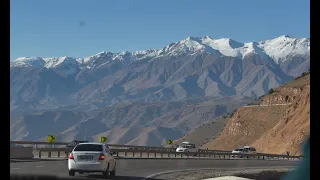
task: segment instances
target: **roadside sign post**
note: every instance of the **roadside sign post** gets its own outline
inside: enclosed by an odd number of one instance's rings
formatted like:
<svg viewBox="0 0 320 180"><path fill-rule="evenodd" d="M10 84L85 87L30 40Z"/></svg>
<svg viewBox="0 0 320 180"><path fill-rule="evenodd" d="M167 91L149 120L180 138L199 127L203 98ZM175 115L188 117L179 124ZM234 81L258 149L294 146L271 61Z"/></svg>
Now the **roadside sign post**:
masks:
<svg viewBox="0 0 320 180"><path fill-rule="evenodd" d="M47 137L47 141L51 143L54 143L56 139L56 136L54 135L48 135ZM52 148L54 148L54 144L52 144Z"/></svg>
<svg viewBox="0 0 320 180"><path fill-rule="evenodd" d="M167 140L167 144L170 145L174 142L171 140Z"/></svg>
<svg viewBox="0 0 320 180"><path fill-rule="evenodd" d="M107 142L108 138L106 137L100 137L100 142L105 143Z"/></svg>

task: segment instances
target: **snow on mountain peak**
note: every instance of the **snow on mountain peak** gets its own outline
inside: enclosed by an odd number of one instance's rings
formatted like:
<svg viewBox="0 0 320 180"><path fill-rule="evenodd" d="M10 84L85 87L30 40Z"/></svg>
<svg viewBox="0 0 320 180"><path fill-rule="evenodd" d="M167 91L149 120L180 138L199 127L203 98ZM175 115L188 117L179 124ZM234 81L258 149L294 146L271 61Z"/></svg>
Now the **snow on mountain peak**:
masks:
<svg viewBox="0 0 320 180"><path fill-rule="evenodd" d="M310 40L306 38L294 38L286 35L282 35L274 39L263 41L259 43L259 48L261 48L272 58L273 58L276 63L280 63L285 61L289 59L291 56L296 55L308 55L310 52Z"/></svg>
<svg viewBox="0 0 320 180"><path fill-rule="evenodd" d="M11 65L9 66L14 66L25 67L32 66L41 68L44 67L45 63L45 61L40 57L20 57L22 58L18 58L14 61L10 63Z"/></svg>
<svg viewBox="0 0 320 180"><path fill-rule="evenodd" d="M214 39L209 36L204 36L201 38L190 36L180 41L170 44L159 50L145 50L132 52L124 51L116 53L107 52L103 51L95 55L84 58L74 58L65 56L63 57L48 58L34 57L25 57L19 58L12 62L11 63L10 67L15 66L29 66L50 68L65 67L77 69L80 64L94 67L95 62L99 60L99 64L109 63L109 60L116 60L125 62L137 60L147 57L153 59L164 55L169 56L174 56L184 54L190 54L207 52L206 53L228 56L235 57L241 59L249 53L254 53L258 54L265 59L269 59L272 58L277 64L285 61L296 55L308 55L310 52L310 38L294 38L287 35L282 35L278 37L270 40L258 42L241 43L229 38Z"/></svg>

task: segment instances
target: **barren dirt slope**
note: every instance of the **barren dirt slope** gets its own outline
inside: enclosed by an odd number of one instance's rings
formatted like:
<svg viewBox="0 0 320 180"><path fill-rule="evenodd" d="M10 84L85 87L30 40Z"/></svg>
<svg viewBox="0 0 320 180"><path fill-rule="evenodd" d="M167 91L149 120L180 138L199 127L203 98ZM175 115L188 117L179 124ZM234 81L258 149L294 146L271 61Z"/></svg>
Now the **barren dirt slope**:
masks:
<svg viewBox="0 0 320 180"><path fill-rule="evenodd" d="M300 154L301 150L301 145L308 136L310 131L310 73L308 72L302 76L278 88L272 93L265 95L259 106L240 107L233 116L227 123L224 129L218 137L202 146L202 148L217 149L229 150L246 145L252 145L256 147L258 152L283 154L288 151L292 154Z"/></svg>

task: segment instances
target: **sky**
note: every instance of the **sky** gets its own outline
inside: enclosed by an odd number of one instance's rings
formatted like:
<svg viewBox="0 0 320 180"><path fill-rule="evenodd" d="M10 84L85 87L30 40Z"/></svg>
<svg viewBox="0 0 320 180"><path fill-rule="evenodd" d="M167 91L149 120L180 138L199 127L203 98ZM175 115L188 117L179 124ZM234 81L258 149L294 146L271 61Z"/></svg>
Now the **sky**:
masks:
<svg viewBox="0 0 320 180"><path fill-rule="evenodd" d="M186 0L56 0L52 1L36 0L10 0L10 62L20 57L59 57L63 56L78 57L85 57L94 55L102 51L110 52L133 51L151 49L160 49L167 45L184 39L189 36L196 37L202 37L207 35L215 39L220 38L230 38L237 41L244 42L260 41L275 38L281 35L287 35L299 38L310 37L310 0L304 0Z"/></svg>

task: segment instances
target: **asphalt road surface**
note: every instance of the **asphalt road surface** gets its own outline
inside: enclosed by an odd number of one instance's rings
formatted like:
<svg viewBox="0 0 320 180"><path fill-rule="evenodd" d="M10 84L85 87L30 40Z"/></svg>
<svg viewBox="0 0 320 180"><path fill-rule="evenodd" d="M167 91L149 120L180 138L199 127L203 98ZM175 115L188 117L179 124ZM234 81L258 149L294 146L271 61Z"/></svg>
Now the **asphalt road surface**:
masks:
<svg viewBox="0 0 320 180"><path fill-rule="evenodd" d="M146 177L155 174L168 171L190 169L211 168L215 168L218 170L227 170L235 168L240 169L257 168L261 169L262 168L288 167L297 165L298 161L277 161L255 160L216 160L192 159L188 160L184 159L174 159L170 160L158 159L117 159L117 170L116 177L111 179L125 180L123 179L142 180ZM47 175L62 177L68 177L67 160L60 160L56 161L40 161L10 162L10 174ZM95 179L103 179L101 173L93 173L80 175L78 172L74 178Z"/></svg>

